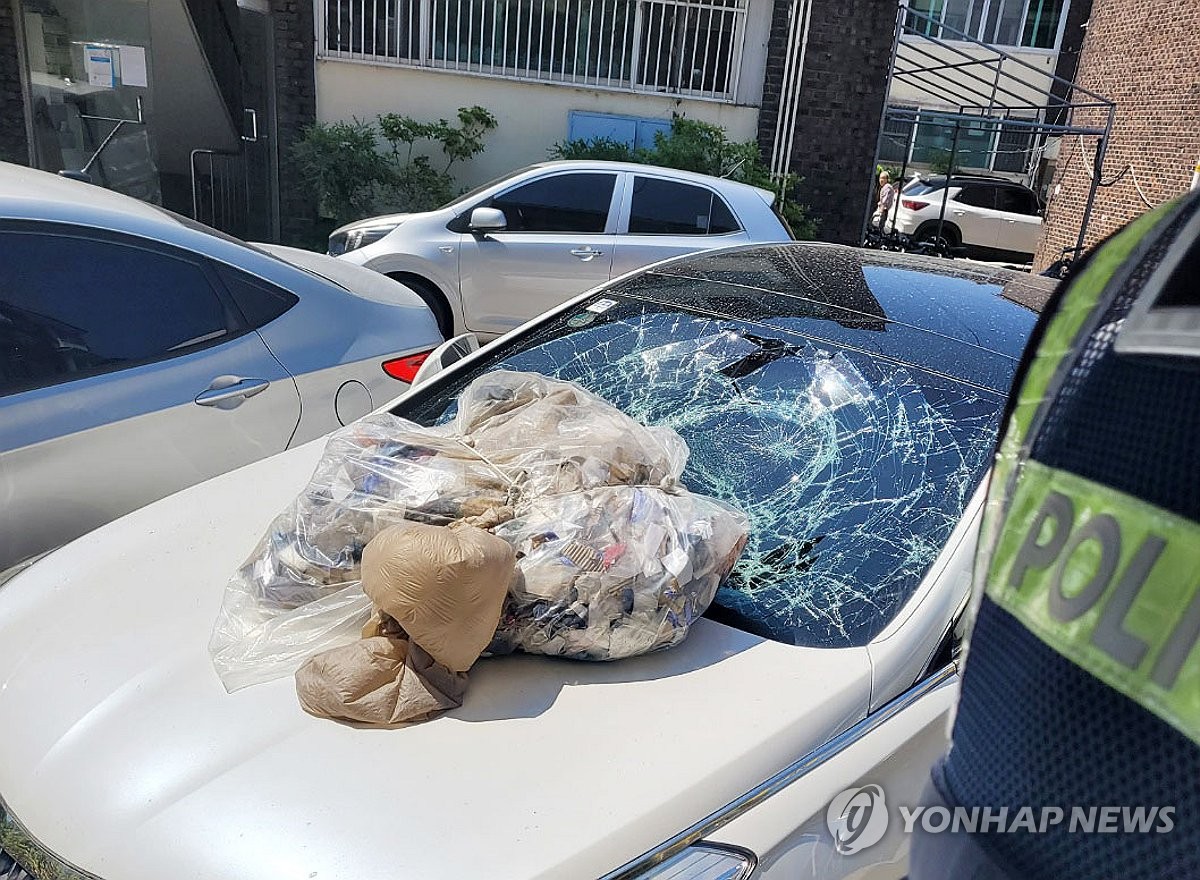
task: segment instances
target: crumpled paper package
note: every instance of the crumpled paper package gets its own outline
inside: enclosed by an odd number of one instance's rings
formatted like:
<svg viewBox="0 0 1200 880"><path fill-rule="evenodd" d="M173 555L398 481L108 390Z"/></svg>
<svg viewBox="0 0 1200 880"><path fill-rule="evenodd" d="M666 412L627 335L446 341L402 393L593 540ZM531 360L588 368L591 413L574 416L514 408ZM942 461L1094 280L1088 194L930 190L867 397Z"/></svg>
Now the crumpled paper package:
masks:
<svg viewBox="0 0 1200 880"><path fill-rule="evenodd" d="M272 522L262 540L230 582L209 645L215 668L229 691L294 673L309 656L359 640L375 612L362 584L365 548L383 531L405 522L439 526L464 521L494 532L517 554L517 571L489 651L516 650L598 660L614 659L670 646L682 640L736 560L746 538L747 518L730 506L688 492L679 482L689 454L685 442L670 428L644 426L578 385L535 374L500 370L478 377L459 395L456 414L448 423L428 428L386 413L369 416L333 434L310 482L293 504ZM474 644L452 659L459 667L474 650Z"/></svg>
<svg viewBox="0 0 1200 880"><path fill-rule="evenodd" d="M466 672L492 640L514 571L515 554L509 543L482 529L461 522L448 527L412 523L387 528L366 546L362 563L362 586L373 607L385 613L438 663L455 672Z"/></svg>
<svg viewBox="0 0 1200 880"><path fill-rule="evenodd" d="M327 650L308 659L295 674L297 693L302 707L314 716L375 725L385 725L426 720L444 711L461 706L468 675L449 671L411 641L381 635Z"/></svg>

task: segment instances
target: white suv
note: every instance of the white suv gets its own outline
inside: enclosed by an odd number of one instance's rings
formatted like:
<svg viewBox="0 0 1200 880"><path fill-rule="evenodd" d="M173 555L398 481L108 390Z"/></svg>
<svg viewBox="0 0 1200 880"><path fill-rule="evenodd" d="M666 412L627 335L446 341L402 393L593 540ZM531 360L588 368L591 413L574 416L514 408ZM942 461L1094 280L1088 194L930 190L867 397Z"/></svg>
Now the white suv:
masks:
<svg viewBox="0 0 1200 880"><path fill-rule="evenodd" d="M948 187L944 176L925 178L915 177L905 185L900 195L898 207L890 211L886 229L911 236L915 242L935 242L938 236L938 223L944 197L945 205L942 233L946 246L952 250L963 247L973 256L1029 260L1036 249L1042 228L1042 207L1036 194L1025 186L1004 179L956 175L950 178Z"/></svg>

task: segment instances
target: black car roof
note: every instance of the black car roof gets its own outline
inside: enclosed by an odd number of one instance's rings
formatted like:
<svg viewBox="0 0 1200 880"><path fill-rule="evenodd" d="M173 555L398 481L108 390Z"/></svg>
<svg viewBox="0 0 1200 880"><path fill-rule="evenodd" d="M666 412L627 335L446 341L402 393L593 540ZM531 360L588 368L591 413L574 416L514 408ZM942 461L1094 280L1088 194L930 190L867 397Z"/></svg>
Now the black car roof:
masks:
<svg viewBox="0 0 1200 880"><path fill-rule="evenodd" d="M1054 289L1054 281L1025 273L948 260L918 257L832 245L783 243L705 252L658 266L628 279L607 292L681 306L717 316L747 320L817 339L860 349L1003 394L1037 316Z"/></svg>
<svg viewBox="0 0 1200 880"><path fill-rule="evenodd" d="M955 174L950 179L951 185L971 183L978 184L992 184L1019 189L1032 192L1031 188L1019 182L1006 178L983 175ZM936 185L941 186L945 185L945 175L937 175L928 177L918 177L919 180L929 185Z"/></svg>

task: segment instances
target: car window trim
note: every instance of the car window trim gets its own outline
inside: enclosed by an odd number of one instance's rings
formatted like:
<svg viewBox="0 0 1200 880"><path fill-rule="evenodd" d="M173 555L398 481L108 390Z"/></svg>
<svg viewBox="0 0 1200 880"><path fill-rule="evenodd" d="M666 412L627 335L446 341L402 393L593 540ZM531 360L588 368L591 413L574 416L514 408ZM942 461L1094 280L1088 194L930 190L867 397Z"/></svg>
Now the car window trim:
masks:
<svg viewBox="0 0 1200 880"><path fill-rule="evenodd" d="M299 304L300 296L279 284L230 263L202 258L206 260L213 276L214 284L219 285L220 290L245 332L256 332L268 326L283 317ZM285 309L270 320L261 324L255 324L242 308L224 273L236 273L243 276L243 283L270 288L274 290L270 295L277 296L281 294L286 298L290 298L291 302ZM329 281L340 290L346 290L342 285Z"/></svg>
<svg viewBox="0 0 1200 880"><path fill-rule="evenodd" d="M628 211L624 214L621 234L637 237L658 237L678 235L708 239L717 239L727 236L742 235L746 233L746 225L738 213L718 191L708 184L689 180L681 180L668 175L649 173L639 171L628 171L629 183ZM714 199L719 199L737 223L739 229L726 233L650 233L632 232L629 228L632 218L632 205L636 184L635 178L639 176L659 180L700 189L707 190ZM710 206L709 224L711 228L711 204Z"/></svg>
<svg viewBox="0 0 1200 880"><path fill-rule="evenodd" d="M1028 207L1033 209L1032 211L1028 210L1010 210L1006 208L999 208L995 209L1004 213L1017 214L1023 216L1038 216L1039 203L1035 193L1033 191L1018 185L1003 185L996 189L1018 194Z"/></svg>
<svg viewBox="0 0 1200 880"><path fill-rule="evenodd" d="M584 174L599 174L612 176L614 180L606 216L604 229L600 232L577 232L558 230L520 230L500 229L489 232L489 235L558 235L571 237L588 236L610 236L616 234L614 219L614 208L620 208L622 194L619 187L621 171L606 169L557 169L552 172L527 178L518 182L507 188L491 194L456 217L446 225L450 231L471 234L466 226L471 213L478 207L492 207L489 203L520 187L555 177Z"/></svg>
<svg viewBox="0 0 1200 880"><path fill-rule="evenodd" d="M37 234L79 239L132 248L190 264L199 269L214 296L220 304L226 331L218 337L208 333L200 342L190 342L187 347L175 347L155 357L124 361L114 365L98 367L7 389L0 388L0 402L16 396L66 384L165 362L234 341L253 331L207 257L184 249L132 234L67 223L9 219L0 221L0 233Z"/></svg>

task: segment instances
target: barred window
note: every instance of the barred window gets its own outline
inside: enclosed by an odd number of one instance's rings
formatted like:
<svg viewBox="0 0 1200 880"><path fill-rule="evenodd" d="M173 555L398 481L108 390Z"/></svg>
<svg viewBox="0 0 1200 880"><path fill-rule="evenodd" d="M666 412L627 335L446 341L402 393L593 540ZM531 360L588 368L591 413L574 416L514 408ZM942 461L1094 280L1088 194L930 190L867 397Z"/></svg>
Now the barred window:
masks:
<svg viewBox="0 0 1200 880"><path fill-rule="evenodd" d="M735 99L743 44L748 0L325 0L320 53L325 57L345 57L526 79L594 85L637 91L676 93L727 100Z"/></svg>
<svg viewBox="0 0 1200 880"><path fill-rule="evenodd" d="M1054 49L1058 47L1059 32L1065 12L1066 0L987 0L911 0L905 24L906 32L941 39L957 39L960 31L970 38L994 45Z"/></svg>

